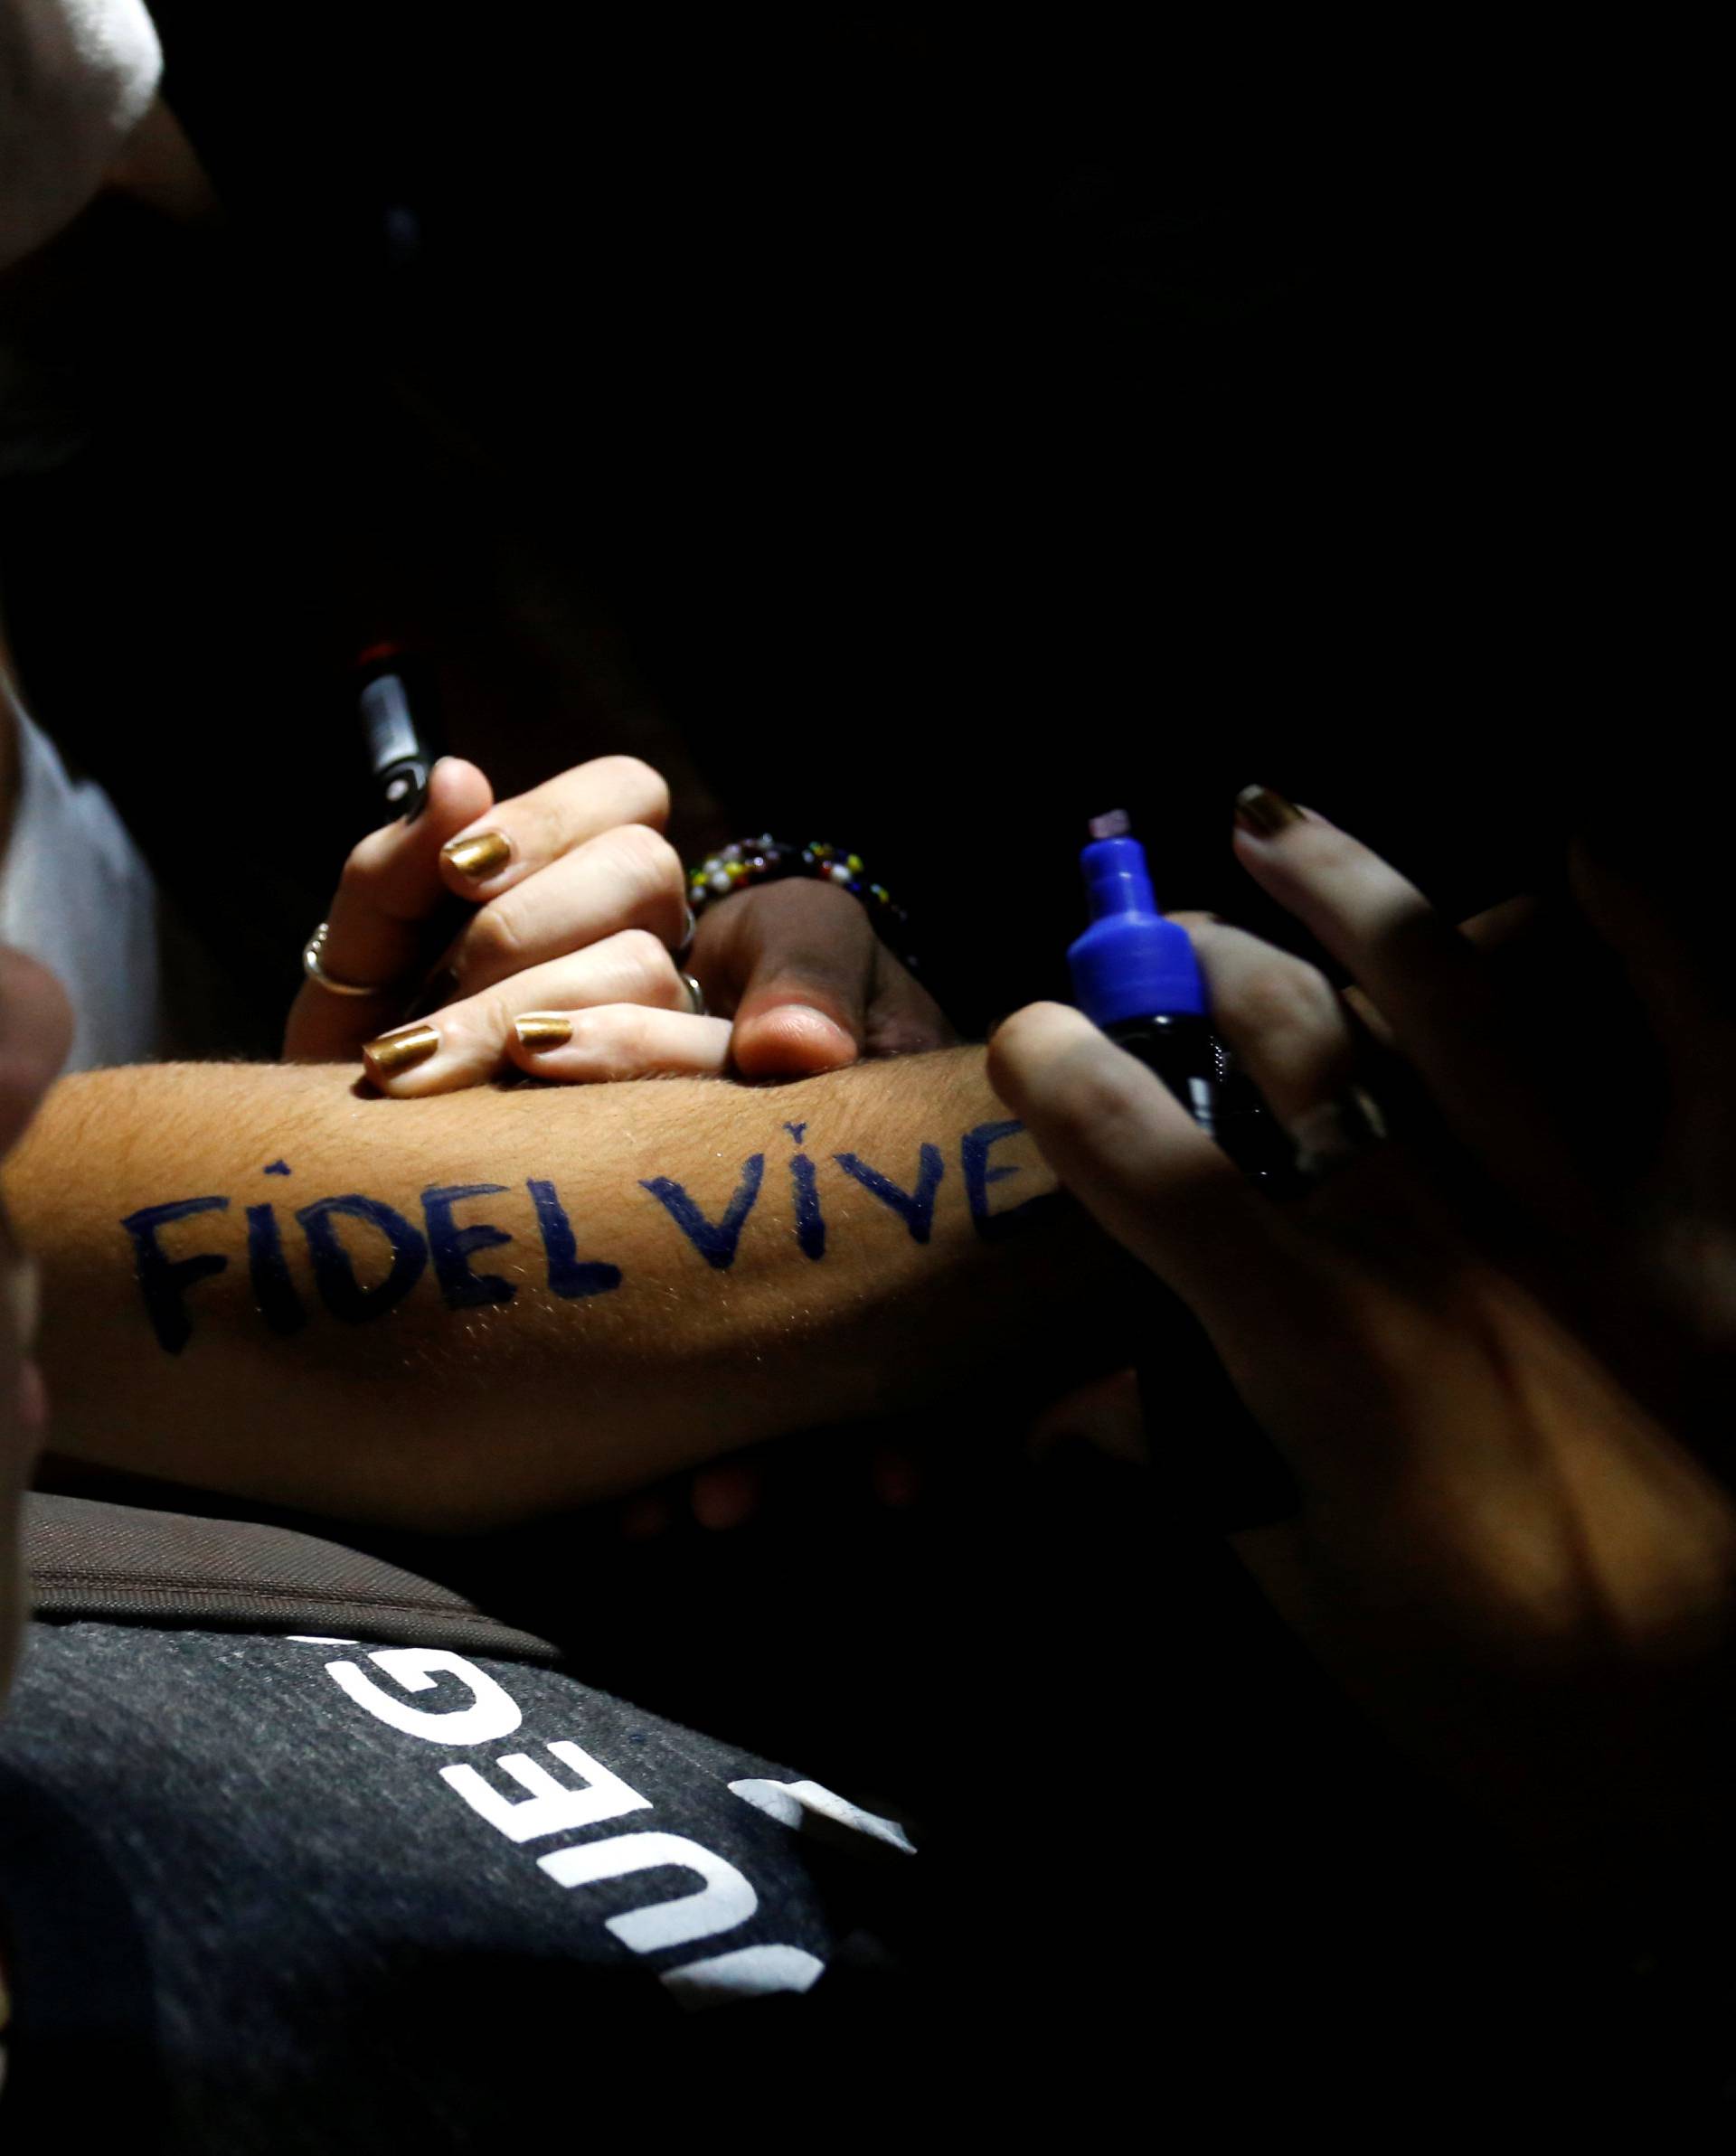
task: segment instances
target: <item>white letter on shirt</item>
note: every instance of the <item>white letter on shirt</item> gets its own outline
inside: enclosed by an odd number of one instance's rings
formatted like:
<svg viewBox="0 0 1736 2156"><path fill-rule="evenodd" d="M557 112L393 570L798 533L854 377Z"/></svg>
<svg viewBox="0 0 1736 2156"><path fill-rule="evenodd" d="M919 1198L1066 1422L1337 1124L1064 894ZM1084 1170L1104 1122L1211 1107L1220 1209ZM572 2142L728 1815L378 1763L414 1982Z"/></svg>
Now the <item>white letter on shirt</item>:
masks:
<svg viewBox="0 0 1736 2156"><path fill-rule="evenodd" d="M522 1718L518 1706L495 1680L451 1651L412 1649L382 1649L368 1658L405 1690L420 1691L432 1688L434 1671L456 1675L474 1694L471 1706L442 1711L414 1709L379 1688L356 1662L339 1661L325 1664L327 1672L354 1700L382 1720L404 1732L438 1744L465 1746L495 1741L514 1732Z"/></svg>
<svg viewBox="0 0 1736 2156"><path fill-rule="evenodd" d="M439 1771L441 1778L479 1814L515 1844L569 1829L591 1825L640 1808L650 1808L651 1803L574 1743L555 1740L545 1748L581 1778L577 1788L562 1785L526 1754L505 1756L493 1763L532 1794L520 1802L504 1797L469 1765L450 1765Z"/></svg>
<svg viewBox="0 0 1736 2156"><path fill-rule="evenodd" d="M643 1954L713 1935L743 1923L758 1907L757 1893L735 1867L686 1837L663 1832L640 1832L552 1852L537 1859L541 1868L560 1885L570 1888L596 1883L655 1867L678 1866L698 1874L704 1883L699 1891L605 1919L607 1927L631 1950Z"/></svg>

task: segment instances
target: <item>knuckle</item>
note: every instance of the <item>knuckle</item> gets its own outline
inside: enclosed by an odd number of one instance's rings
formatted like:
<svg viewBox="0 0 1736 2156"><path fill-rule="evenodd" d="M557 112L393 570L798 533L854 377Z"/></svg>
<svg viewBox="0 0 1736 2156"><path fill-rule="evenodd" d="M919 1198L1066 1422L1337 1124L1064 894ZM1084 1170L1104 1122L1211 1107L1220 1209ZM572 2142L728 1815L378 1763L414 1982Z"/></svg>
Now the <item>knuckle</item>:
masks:
<svg viewBox="0 0 1736 2156"><path fill-rule="evenodd" d="M672 896L684 897L684 876L678 854L669 842L658 833L641 824L618 826L610 835L618 863L630 882L635 899L646 902L659 902Z"/></svg>
<svg viewBox="0 0 1736 2156"><path fill-rule="evenodd" d="M498 974L519 971L524 957L524 930L507 897L489 903L477 913L466 932L458 969L461 974L482 973Z"/></svg>
<svg viewBox="0 0 1736 2156"><path fill-rule="evenodd" d="M595 759L587 768L633 804L636 814L660 825L667 817L671 803L669 784L656 768L636 756L614 754Z"/></svg>
<svg viewBox="0 0 1736 2156"><path fill-rule="evenodd" d="M461 1043L480 1045L495 1051L505 1042L514 1038L514 1021L517 1012L513 999L504 989L482 993L442 1014L442 1029Z"/></svg>
<svg viewBox="0 0 1736 2156"><path fill-rule="evenodd" d="M661 942L647 929L627 929L632 939L632 961L643 991L637 1001L656 1003L665 1009L677 1009L685 1003L685 991L665 942Z"/></svg>
<svg viewBox="0 0 1736 2156"><path fill-rule="evenodd" d="M1251 1038L1264 1043L1278 1043L1314 1036L1335 1025L1337 998L1319 971L1301 962L1276 958L1252 965L1238 983L1222 1014Z"/></svg>
<svg viewBox="0 0 1736 2156"><path fill-rule="evenodd" d="M631 1001L637 1003L654 1002L661 1005L673 1004L679 983L666 946L647 929L635 927L623 932L619 939L618 951Z"/></svg>

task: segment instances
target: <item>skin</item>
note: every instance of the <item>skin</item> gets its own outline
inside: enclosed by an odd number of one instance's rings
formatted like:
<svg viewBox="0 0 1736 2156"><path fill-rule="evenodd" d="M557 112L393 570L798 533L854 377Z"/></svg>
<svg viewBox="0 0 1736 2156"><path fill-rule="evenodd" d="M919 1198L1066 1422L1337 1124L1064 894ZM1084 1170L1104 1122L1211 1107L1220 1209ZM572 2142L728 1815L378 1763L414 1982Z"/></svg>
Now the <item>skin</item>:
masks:
<svg viewBox="0 0 1736 2156"><path fill-rule="evenodd" d="M377 995L340 997L305 983L289 1014L284 1053L293 1062L361 1058L379 1090L404 1100L476 1087L514 1068L556 1083L593 1083L667 1074L776 1078L811 1077L872 1057L939 1048L957 1040L938 1005L882 945L861 903L843 890L805 880L747 889L705 909L684 965L702 984L708 1014L695 1015L674 956L689 928L684 871L665 836L670 794L661 774L637 758L609 755L574 767L525 794L497 803L484 772L457 757L437 764L420 814L376 830L354 849L330 906L323 965L341 982L384 984ZM434 1054L398 1069L373 1044L399 1024L419 985L432 975L439 988L417 1003L418 1019L439 1036ZM530 1014L564 1016L572 1038L556 1045L522 1040L513 1022ZM486 838L504 858L467 866L466 843Z"/></svg>
<svg viewBox="0 0 1736 2156"><path fill-rule="evenodd" d="M772 1090L679 1079L585 1088L485 1088L410 1103L365 1097L341 1067L163 1066L83 1074L57 1086L6 1173L6 1197L43 1273L47 1314L40 1352L56 1403L56 1448L74 1459L328 1512L444 1531L480 1528L622 1492L764 1437L893 1409L972 1378L984 1413L1000 1388L1051 1389L1108 1361L1097 1330L1111 1254L1076 1218L1039 1207L1005 1240L985 1238L972 1223L961 1172L961 1134L1005 1116L985 1084L981 1051L961 1050L868 1065ZM416 1219L428 1186L481 1182L506 1187L458 1210L515 1238L474 1263L517 1284L510 1304L448 1309L430 1273L384 1318L346 1325L323 1308L294 1208L357 1189ZM148 1322L123 1219L138 1208L211 1193L232 1203L162 1230L165 1249L227 1255L230 1267L188 1290L193 1334L180 1353L164 1352ZM728 1269L712 1268L643 1182L672 1177L717 1220L753 1153L765 1154L764 1184ZM555 1183L582 1255L622 1268L619 1289L577 1301L551 1294L525 1181ZM287 1340L262 1323L249 1280L244 1207L276 1204L289 1266L310 1322ZM908 1190L925 1141L945 1162L927 1243L834 1158L854 1153ZM806 1257L794 1234L788 1122L803 1123L828 1231L824 1260ZM1053 1187L1029 1142L1014 1134L995 1144L994 1164L1018 1172L989 1194L996 1212ZM996 1310L995 1365L984 1370L982 1313ZM375 1245L352 1222L345 1235L365 1266Z"/></svg>
<svg viewBox="0 0 1736 2156"><path fill-rule="evenodd" d="M1722 1828L1736 1785L1728 1728L1736 1674L1736 1506L1710 1445L1727 1426L1736 1185L1703 1139L1714 1097L1725 1122L1735 1069L1719 987L1651 903L1576 855L1580 937L1628 972L1629 1001L1594 1012L1607 1040L1630 1026L1649 1043L1665 1084L1661 1144L1636 1155L1609 1143L1627 1098L1574 1034L1535 1023L1538 986L1562 965L1527 970L1524 937L1498 958L1436 918L1412 885L1346 833L1307 815L1270 835L1239 832L1238 856L1351 973L1421 1097L1404 1134L1354 1153L1304 1201L1278 1209L1244 1186L1156 1080L1071 1011L1038 1004L1009 1019L991 1044L991 1078L1093 1216L1193 1307L1303 1489L1296 1520L1237 1538L1239 1549L1289 1624L1404 1745L1498 1819L1561 1893L1649 1939L1698 1927L1729 1886ZM1194 930L1218 1022L1282 1119L1302 1128L1369 1063L1343 1002L1311 967L1219 923ZM1668 1249L1691 1255L1674 1275L1657 1260Z"/></svg>
<svg viewBox="0 0 1736 2156"><path fill-rule="evenodd" d="M662 775L638 759L617 755L578 766L520 797L497 804L484 773L455 757L436 764L421 813L373 832L353 851L331 904L325 965L341 980L416 981L432 971L447 986L416 1006L439 1036L438 1052L404 1071L387 1069L369 1045L404 1015L401 986L376 997L336 997L308 982L296 998L285 1040L289 1059L359 1057L381 1093L410 1099L475 1087L514 1068L552 1083L593 1084L674 1073L764 1079L812 1077L869 1059L951 1046L958 1038L937 1003L885 947L858 899L827 884L801 879L746 889L705 908L683 965L700 984L708 1014L696 1016L671 950L689 926L684 874L662 836L671 807ZM760 1509L766 1468L760 1459L732 1459L639 1498L621 1517L626 1533L656 1532L684 1511L712 1530L739 1527ZM885 1503L910 1502L920 1476L912 1458L881 1443L861 1462L863 1485ZM510 857L480 877L463 870L451 854L484 833L505 838ZM516 1019L554 1012L571 1033L563 1043L521 1036Z"/></svg>

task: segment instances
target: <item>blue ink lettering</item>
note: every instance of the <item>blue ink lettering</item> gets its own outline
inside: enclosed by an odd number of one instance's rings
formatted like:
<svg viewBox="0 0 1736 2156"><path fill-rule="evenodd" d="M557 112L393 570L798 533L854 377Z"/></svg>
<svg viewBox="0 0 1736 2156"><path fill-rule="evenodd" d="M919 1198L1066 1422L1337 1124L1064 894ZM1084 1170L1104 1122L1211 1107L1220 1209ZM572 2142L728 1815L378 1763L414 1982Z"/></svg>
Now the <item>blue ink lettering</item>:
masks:
<svg viewBox="0 0 1736 2156"><path fill-rule="evenodd" d="M580 1261L571 1222L552 1182L533 1178L527 1181L546 1255L549 1291L566 1299L576 1299L618 1288L622 1279L620 1268L602 1261Z"/></svg>
<svg viewBox="0 0 1736 2156"><path fill-rule="evenodd" d="M1021 1172L1016 1165L989 1165L989 1153L995 1144L1025 1128L1020 1120L1003 1120L978 1125L964 1134L961 1145L961 1166L972 1222L979 1235L989 1240L1002 1235L1033 1207L1043 1207L1046 1192L992 1214L986 1196L989 1185Z"/></svg>
<svg viewBox="0 0 1736 2156"><path fill-rule="evenodd" d="M799 1123L785 1123L783 1126L797 1145L802 1144L807 1124L804 1121Z"/></svg>
<svg viewBox="0 0 1736 2156"><path fill-rule="evenodd" d="M757 1199L763 1175L764 1153L755 1153L744 1163L741 1179L721 1222L712 1222L679 1182L662 1177L642 1181L642 1186L661 1202L708 1265L716 1269L727 1269L734 1261L741 1229Z"/></svg>
<svg viewBox="0 0 1736 2156"><path fill-rule="evenodd" d="M249 1260L255 1303L269 1327L278 1334L290 1337L307 1323L307 1313L294 1285L283 1251L275 1208L268 1203L247 1207Z"/></svg>
<svg viewBox="0 0 1736 2156"><path fill-rule="evenodd" d="M323 1199L299 1210L295 1217L306 1235L321 1298L333 1315L346 1323L358 1323L383 1315L409 1293L424 1272L429 1253L423 1237L401 1213L381 1201L357 1193ZM382 1234L392 1252L392 1264L385 1278L372 1287L363 1288L333 1221L339 1215L360 1219Z"/></svg>
<svg viewBox="0 0 1736 2156"><path fill-rule="evenodd" d="M211 1195L139 1209L119 1223L134 1242L137 1276L159 1346L171 1354L179 1354L191 1336L192 1326L182 1302L186 1290L197 1280L226 1270L228 1257L206 1252L179 1260L171 1259L161 1247L156 1231L164 1225L203 1212L227 1210L231 1202L227 1197Z"/></svg>
<svg viewBox="0 0 1736 2156"><path fill-rule="evenodd" d="M285 1160L279 1159L269 1163L262 1172L267 1175L288 1176L292 1172Z"/></svg>
<svg viewBox="0 0 1736 2156"><path fill-rule="evenodd" d="M453 1219L453 1205L464 1200L503 1193L505 1186L489 1183L429 1187L421 1193L429 1243L438 1280L448 1308L468 1308L508 1302L516 1295L515 1284L496 1274L473 1274L468 1260L479 1251L509 1244L514 1238L498 1228L487 1224L458 1225Z"/></svg>
<svg viewBox="0 0 1736 2156"><path fill-rule="evenodd" d="M790 1162L790 1174L793 1182L797 1240L805 1256L815 1261L824 1258L827 1229L819 1203L814 1163L805 1153L797 1153Z"/></svg>
<svg viewBox="0 0 1736 2156"><path fill-rule="evenodd" d="M925 1245L930 1238L935 1194L944 1172L943 1158L939 1147L924 1142L920 1150L917 1190L909 1193L852 1153L835 1154L835 1163L879 1200L903 1219L913 1241Z"/></svg>

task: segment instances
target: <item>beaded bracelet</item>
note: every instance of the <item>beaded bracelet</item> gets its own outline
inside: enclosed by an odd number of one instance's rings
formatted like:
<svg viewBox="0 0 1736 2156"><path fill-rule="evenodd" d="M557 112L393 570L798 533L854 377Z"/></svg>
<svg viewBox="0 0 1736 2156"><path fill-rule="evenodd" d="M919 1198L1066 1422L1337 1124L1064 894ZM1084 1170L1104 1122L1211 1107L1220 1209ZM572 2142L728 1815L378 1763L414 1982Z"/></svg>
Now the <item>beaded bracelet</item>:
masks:
<svg viewBox="0 0 1736 2156"><path fill-rule="evenodd" d="M712 904L743 888L799 876L831 881L859 899L868 911L878 935L910 971L918 968L907 945L908 916L882 885L868 880L861 856L817 841L803 847L766 834L729 844L688 872L687 895L695 920Z"/></svg>

